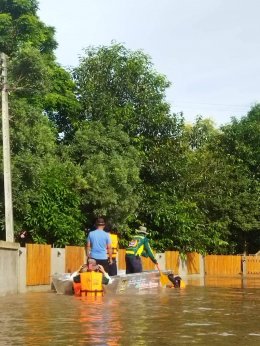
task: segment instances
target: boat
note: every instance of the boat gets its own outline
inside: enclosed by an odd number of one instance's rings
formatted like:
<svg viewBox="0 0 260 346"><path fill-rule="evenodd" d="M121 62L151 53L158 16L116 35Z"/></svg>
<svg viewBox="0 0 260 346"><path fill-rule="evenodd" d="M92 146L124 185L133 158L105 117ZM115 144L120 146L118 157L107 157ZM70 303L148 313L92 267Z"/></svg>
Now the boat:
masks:
<svg viewBox="0 0 260 346"><path fill-rule="evenodd" d="M145 271L141 273L127 274L123 274L111 277L112 283L104 287L106 292L107 293L120 294L126 292L136 292L142 290L152 289L162 287L160 277L161 279L161 273L155 269L151 271ZM57 273L52 276L52 282L55 289L58 294L73 294L73 284L70 273L66 273L60 274ZM161 272L165 275L171 274L173 272L169 270Z"/></svg>

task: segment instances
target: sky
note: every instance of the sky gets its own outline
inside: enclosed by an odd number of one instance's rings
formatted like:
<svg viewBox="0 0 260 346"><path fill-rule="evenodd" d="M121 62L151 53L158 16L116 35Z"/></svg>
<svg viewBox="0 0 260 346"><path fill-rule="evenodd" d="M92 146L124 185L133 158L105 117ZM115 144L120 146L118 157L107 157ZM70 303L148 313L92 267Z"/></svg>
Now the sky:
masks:
<svg viewBox="0 0 260 346"><path fill-rule="evenodd" d="M172 112L176 113L183 112L185 120L192 123L199 114L204 118L211 118L217 126L229 123L233 116L239 118L247 113L253 105L260 102L260 0L75 0L39 0L39 8L38 15L45 24L55 27L56 31L56 39L59 45L56 54L58 62L65 67L77 66L79 62L79 57L84 55L83 49L90 46L110 45L113 40L124 45L131 50L141 50L150 56L157 72L164 74L172 84L167 92L166 99L171 105Z"/></svg>

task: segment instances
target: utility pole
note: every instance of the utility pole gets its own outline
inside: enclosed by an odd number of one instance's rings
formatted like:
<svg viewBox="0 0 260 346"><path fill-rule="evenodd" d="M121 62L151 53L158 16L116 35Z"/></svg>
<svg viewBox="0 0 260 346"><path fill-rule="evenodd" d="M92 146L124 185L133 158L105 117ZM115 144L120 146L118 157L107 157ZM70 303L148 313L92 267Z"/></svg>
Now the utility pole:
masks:
<svg viewBox="0 0 260 346"><path fill-rule="evenodd" d="M10 147L9 122L8 99L7 71L7 56L3 53L1 53L1 78L2 100L2 126L3 148L3 158L4 180L4 190L5 212L5 219L6 237L6 241L13 242L14 240L13 216L12 195L11 170Z"/></svg>

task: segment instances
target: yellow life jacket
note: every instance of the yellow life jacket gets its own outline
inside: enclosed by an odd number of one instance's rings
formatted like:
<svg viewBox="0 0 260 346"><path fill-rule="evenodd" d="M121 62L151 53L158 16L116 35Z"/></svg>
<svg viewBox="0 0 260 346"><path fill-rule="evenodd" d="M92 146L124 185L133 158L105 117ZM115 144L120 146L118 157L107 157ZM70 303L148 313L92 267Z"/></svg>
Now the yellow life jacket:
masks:
<svg viewBox="0 0 260 346"><path fill-rule="evenodd" d="M118 249L118 238L117 234L110 234L111 242L112 254L112 258L116 258L117 257Z"/></svg>
<svg viewBox="0 0 260 346"><path fill-rule="evenodd" d="M81 289L81 295L84 296L103 296L102 273L93 271L89 272L80 273Z"/></svg>
<svg viewBox="0 0 260 346"><path fill-rule="evenodd" d="M141 256L144 251L144 245L145 237L141 235L135 235L131 241L130 241L128 246L126 249L126 255L130 255Z"/></svg>

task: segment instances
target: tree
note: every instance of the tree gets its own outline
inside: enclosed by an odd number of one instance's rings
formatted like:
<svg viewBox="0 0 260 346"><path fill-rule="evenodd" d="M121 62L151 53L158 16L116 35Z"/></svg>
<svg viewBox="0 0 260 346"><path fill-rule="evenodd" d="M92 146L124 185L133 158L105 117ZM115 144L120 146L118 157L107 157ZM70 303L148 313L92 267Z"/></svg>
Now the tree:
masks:
<svg viewBox="0 0 260 346"><path fill-rule="evenodd" d="M13 194L14 219L15 223L15 235L17 236L22 228L29 231L34 241L40 243L48 243L60 246L82 244L84 235L82 231L84 228L84 216L81 212L81 196L80 192L82 188L81 170L71 162L65 154L61 157L58 153L58 147L56 141L56 133L55 128L50 126L50 123L47 117L43 115L40 108L36 109L35 105L28 105L26 99L13 100L10 109L11 118L12 158Z"/></svg>
<svg viewBox="0 0 260 346"><path fill-rule="evenodd" d="M149 57L140 51L131 51L125 48L122 44L112 43L111 46L90 47L85 50L85 56L81 58L79 67L75 69L73 74L77 88L78 97L82 106L82 119L102 122L105 126L112 121L122 125L124 130L132 138L150 138L161 137L168 134L171 131L169 115L169 105L165 100L165 90L170 84L165 77L155 71Z"/></svg>
<svg viewBox="0 0 260 346"><path fill-rule="evenodd" d="M139 198L137 189L139 182L139 177L140 161L138 152L130 143L129 136L119 127L116 128L113 124L105 128L100 122L93 121L82 124L81 129L76 132L75 137L69 148L71 156L76 164L80 165L85 183L85 187L82 191L83 197L83 210L87 220L88 226L92 226L96 217L101 215L106 216L113 225L122 229L126 226L128 221L132 218L135 211L138 205Z"/></svg>
<svg viewBox="0 0 260 346"><path fill-rule="evenodd" d="M13 187L13 197L15 230L16 236L23 227L30 231L34 241L54 243L60 246L82 242L82 231L84 224L84 217L80 211L81 203L81 171L79 167L73 165L68 158L60 154L56 140L64 129L76 113L70 114L71 110L77 107L77 101L74 92L74 84L69 74L56 63L54 53L57 44L54 38L54 29L41 22L37 15L38 2L34 0L0 0L0 26L1 30L0 43L0 50L9 55L8 73L9 77L10 103L10 115ZM61 126L59 121L62 117L65 119ZM3 195L1 194L1 210L3 203Z"/></svg>
<svg viewBox="0 0 260 346"><path fill-rule="evenodd" d="M222 127L223 134L221 143L220 144L222 149L229 155L236 159L236 162L241 163L245 165L249 168L253 178L256 178L259 182L260 176L260 131L260 104L257 104L249 111L247 115L238 120L235 118L233 118L231 124Z"/></svg>
<svg viewBox="0 0 260 346"><path fill-rule="evenodd" d="M156 72L149 56L140 51L130 51L120 44L112 43L111 46L89 47L85 52L86 56L81 58L79 67L75 69L73 75L77 88L78 98L82 108L81 119L83 125L85 121L90 127L92 123L100 123L108 129L118 126L130 138L130 144L135 147L141 160L140 172L141 182L140 187L142 196L138 208L138 195L131 207L135 207L136 213L131 209L128 219L129 226L134 227L137 222L144 222L147 218L144 212L140 212L140 205L145 205L145 200L149 199L148 193L153 193L143 185L151 186L152 172L154 166L160 166L154 160L160 160L159 155L153 156L169 138L175 139L178 135L182 120L170 115L170 108L165 99L165 91L170 84L164 76ZM102 180L110 184L106 179L102 175ZM158 186L154 184L153 189L157 190ZM106 153L106 149L102 148L103 153Z"/></svg>
<svg viewBox="0 0 260 346"><path fill-rule="evenodd" d="M55 125L59 134L59 139L65 141L69 143L76 131L80 124L81 105L76 96L76 87L73 81L69 72L65 70L61 67L54 63L50 66L49 73L49 77L51 81L48 92L45 96L43 100L43 106L46 113L49 118Z"/></svg>
<svg viewBox="0 0 260 346"><path fill-rule="evenodd" d="M259 216L260 200L260 134L260 105L256 104L247 114L239 120L233 118L231 124L222 127L223 134L219 139L218 147L221 154L226 156L233 165L239 171L237 179L232 179L233 184L236 180L236 185L234 189L234 196L232 208L229 212L232 221L230 225L231 237L237 244L238 251L248 251L252 253L259 250L260 242L260 220Z"/></svg>
<svg viewBox="0 0 260 346"><path fill-rule="evenodd" d="M0 27L1 31L0 42L0 51L11 57L15 55L20 50L24 44L30 44L32 48L35 48L43 54L50 54L53 58L53 51L58 46L54 38L54 28L46 25L40 21L37 15L38 1L34 0L1 0L0 5Z"/></svg>
<svg viewBox="0 0 260 346"><path fill-rule="evenodd" d="M80 106L75 94L75 86L72 80L69 72L65 71L55 60L54 51L57 47L57 43L54 37L55 31L53 27L47 26L37 17L38 2L34 0L1 0L0 5L0 28L2 28L0 39L0 50L6 53L9 57L9 79L10 89L14 98L26 98L28 102L41 106L48 116L51 121L55 124L59 135L63 138L70 136L75 132L73 126L78 122L77 116L80 110Z"/></svg>
<svg viewBox="0 0 260 346"><path fill-rule="evenodd" d="M206 249L212 253L242 253L245 249L245 243L247 243L247 250L255 251L256 246L259 242L258 237L256 239L256 233L259 228L259 183L256 178L257 164L253 167L252 163L257 161L258 150L257 143L259 134L255 115L254 122L250 121L247 116L239 121L234 119L232 123L223 127L218 131L210 131L211 135L207 141L198 146L190 152L188 161L187 172L184 178L183 190L180 191L182 195L194 202L199 210L203 213L207 226L214 226L218 231L219 238L220 242L213 243Z"/></svg>
<svg viewBox="0 0 260 346"><path fill-rule="evenodd" d="M196 186L197 182L201 182L204 177L203 168L204 158L202 155L208 142L215 136L217 132L213 127L211 123L206 120L198 119L194 126L188 126L180 119L178 129L175 133L174 138L169 138L161 142L159 146L153 148L150 152L150 164L146 166L144 188L145 194L145 198L140 209L141 219L144 219L146 224L155 231L156 247L162 250L173 249L183 252L188 252L195 251L203 253L214 250L218 251L227 245L225 234L225 229L221 223L216 221L211 220L203 207L202 200L206 197L201 194L201 199L195 198L199 190Z"/></svg>

